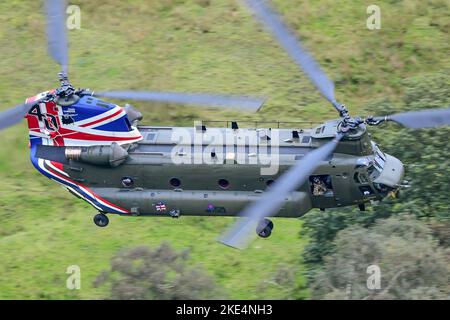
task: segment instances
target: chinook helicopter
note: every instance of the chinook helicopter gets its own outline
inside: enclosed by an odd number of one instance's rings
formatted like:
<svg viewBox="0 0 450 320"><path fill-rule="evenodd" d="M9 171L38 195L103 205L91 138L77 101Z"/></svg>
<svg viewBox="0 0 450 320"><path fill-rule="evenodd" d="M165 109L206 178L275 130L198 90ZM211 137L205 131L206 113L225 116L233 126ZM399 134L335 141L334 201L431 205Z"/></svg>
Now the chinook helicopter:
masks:
<svg viewBox="0 0 450 320"><path fill-rule="evenodd" d="M59 75L60 87L26 99L25 103L0 113L0 130L14 125L26 117L29 129L31 163L40 173L60 184L75 196L87 202L99 213L94 216L94 223L100 227L108 226L108 213L126 216L165 216L177 218L183 215L212 216L241 216L219 240L226 245L237 248L244 248L256 234L265 239L271 235L274 225L267 217L300 217L314 208L324 209L357 205L363 211L368 202L382 199L403 185L404 167L400 160L382 152L370 137L367 128L390 121L415 129L436 127L450 124L450 109L434 109L396 114L382 117L352 117L346 107L335 100L333 83L266 1L252 0L245 1L254 14L266 27L339 114L339 118L310 129L293 128L283 129L240 128L238 122L232 122L229 128L208 128L200 123L191 128L151 126L139 125L143 115L129 104L122 107L99 98L179 103L200 106L233 107L241 110L256 111L264 104L264 99L218 95L123 90L100 92L74 88L67 77L68 49L65 25L65 1L47 0L45 4L49 54L63 69ZM267 175L260 159L263 155L276 162L276 169Z"/></svg>

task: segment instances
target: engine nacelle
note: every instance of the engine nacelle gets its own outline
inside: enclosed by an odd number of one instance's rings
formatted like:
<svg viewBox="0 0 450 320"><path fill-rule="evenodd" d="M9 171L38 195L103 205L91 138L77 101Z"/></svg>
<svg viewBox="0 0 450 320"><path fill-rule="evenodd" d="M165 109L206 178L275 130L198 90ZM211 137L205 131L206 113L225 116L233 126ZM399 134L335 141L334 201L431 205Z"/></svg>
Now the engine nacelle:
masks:
<svg viewBox="0 0 450 320"><path fill-rule="evenodd" d="M111 145L107 146L100 146L78 147L65 147L65 156L67 160L70 160L82 162L95 165L107 166L116 167L124 163L129 156L128 152L126 150L116 143L112 143Z"/></svg>
<svg viewBox="0 0 450 320"><path fill-rule="evenodd" d="M128 119L133 126L137 126L138 122L142 120L143 118L143 117L142 113L129 104L124 105L124 109L128 117Z"/></svg>

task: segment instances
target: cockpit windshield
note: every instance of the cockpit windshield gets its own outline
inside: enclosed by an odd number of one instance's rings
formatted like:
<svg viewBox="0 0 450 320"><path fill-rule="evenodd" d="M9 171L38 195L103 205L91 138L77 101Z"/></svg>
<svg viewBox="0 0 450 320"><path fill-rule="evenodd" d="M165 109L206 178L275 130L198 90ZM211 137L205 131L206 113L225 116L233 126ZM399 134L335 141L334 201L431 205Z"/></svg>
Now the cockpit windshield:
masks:
<svg viewBox="0 0 450 320"><path fill-rule="evenodd" d="M386 160L386 156L385 155L379 148L376 144L372 142L372 147L374 152L374 156L373 159L369 159L368 172L372 181L378 177L381 173L384 168Z"/></svg>

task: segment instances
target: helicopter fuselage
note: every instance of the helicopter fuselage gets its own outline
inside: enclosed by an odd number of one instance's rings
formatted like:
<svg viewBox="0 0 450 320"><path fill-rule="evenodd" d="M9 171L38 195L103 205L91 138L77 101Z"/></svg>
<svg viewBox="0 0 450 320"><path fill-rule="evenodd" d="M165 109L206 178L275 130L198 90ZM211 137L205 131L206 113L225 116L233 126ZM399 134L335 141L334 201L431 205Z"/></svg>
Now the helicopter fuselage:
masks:
<svg viewBox="0 0 450 320"><path fill-rule="evenodd" d="M221 129L207 128L204 132L194 128L158 127L139 127L144 139L131 147L129 153L129 159L119 167L113 169L84 164L77 164L70 175L86 183L98 194L109 201L129 209L132 214L141 215L163 215L172 210L177 210L181 215L230 216L236 215L251 202L257 200L271 185L281 175L306 154L331 139L316 133L318 129L287 129L278 131L280 144L268 157L266 153L267 149L258 145L253 153L251 145L225 144L212 146L204 143L200 146L179 144L173 140L174 132L189 132L193 135L207 136L209 130L236 136L253 136L245 133L256 131L251 129ZM313 208L323 209L359 205L386 197L388 193L397 189L403 176L403 167L400 161L381 152L364 131L354 140L343 141L334 154L320 165L310 177L309 181L285 198L285 203L277 215L281 217L299 217ZM292 132L298 130L300 138L292 138ZM273 137L275 130L262 129ZM337 122L324 124L332 128L336 126ZM270 163L267 158L271 158L276 164ZM272 170L268 175L263 172ZM256 163L250 163L253 157Z"/></svg>
<svg viewBox="0 0 450 320"><path fill-rule="evenodd" d="M277 178L308 153L332 139L338 130L339 120L331 121L312 129L271 129L211 128L197 124L193 128L183 127L129 126L129 130L122 130L121 135L132 134L139 141L113 141L101 142L88 140L80 144L72 139L68 145L61 143L61 129L78 132L78 124L94 124L103 118L95 114L89 115L88 120L73 119L67 122L69 107L73 118L82 110L87 101L82 99L77 105L62 107L51 101L37 108L43 114L36 114L36 109L27 116L29 123L39 119L40 135L47 134L49 138L43 138L36 133L35 138L43 142L32 145L31 159L36 168L45 175L61 184L73 194L89 203L102 213L115 213L125 215L155 216L188 215L211 216L235 216L249 203L258 199ZM319 165L308 181L286 197L284 204L277 216L284 217L299 217L313 208L323 209L359 205L361 209L365 203L386 197L388 193L398 188L403 176L403 165L395 158L384 154L370 138L365 126L361 125L342 140L331 157ZM111 113L112 122L127 116L114 111L117 106L100 102L96 99L89 98L91 105L107 109L101 112ZM42 156L45 146L51 146L52 154L57 147L64 148L64 155ZM51 117L42 109L54 110L55 124L50 123Z"/></svg>

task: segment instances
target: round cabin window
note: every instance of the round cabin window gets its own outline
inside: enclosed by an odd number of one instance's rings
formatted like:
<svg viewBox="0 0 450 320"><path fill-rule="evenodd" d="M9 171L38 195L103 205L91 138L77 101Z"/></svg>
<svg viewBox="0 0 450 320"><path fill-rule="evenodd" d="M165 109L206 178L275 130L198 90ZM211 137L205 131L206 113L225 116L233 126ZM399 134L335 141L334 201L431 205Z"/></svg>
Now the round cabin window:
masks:
<svg viewBox="0 0 450 320"><path fill-rule="evenodd" d="M124 177L123 179L122 177L122 186L128 188L132 187L134 184L134 182L132 178L128 177Z"/></svg>
<svg viewBox="0 0 450 320"><path fill-rule="evenodd" d="M169 182L171 186L176 188L181 186L181 180L177 178L171 178Z"/></svg>
<svg viewBox="0 0 450 320"><path fill-rule="evenodd" d="M228 189L230 185L229 181L225 179L220 179L219 181L218 179L218 184L220 188L224 189Z"/></svg>

